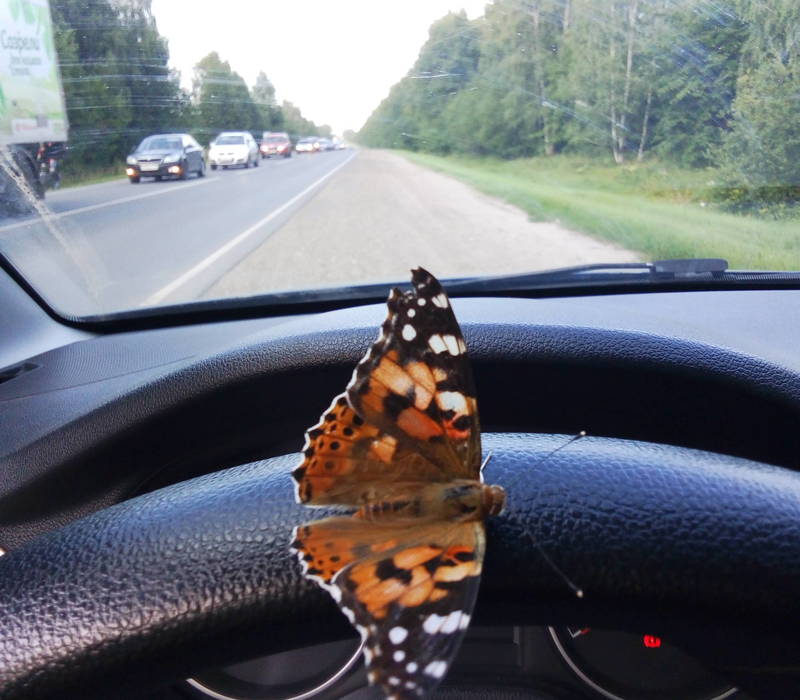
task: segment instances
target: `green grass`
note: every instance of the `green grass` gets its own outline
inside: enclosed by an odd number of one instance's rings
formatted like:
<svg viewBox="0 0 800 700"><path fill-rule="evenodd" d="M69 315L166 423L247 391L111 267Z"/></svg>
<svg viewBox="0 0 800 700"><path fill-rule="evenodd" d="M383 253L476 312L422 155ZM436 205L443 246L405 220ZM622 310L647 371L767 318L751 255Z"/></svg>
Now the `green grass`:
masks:
<svg viewBox="0 0 800 700"><path fill-rule="evenodd" d="M706 201L716 184L714 170L692 170L652 163L618 166L604 161L566 156L532 158L508 161L488 159L400 152L411 161L457 178L481 191L520 207L534 220L558 221L565 226L621 245L640 254L643 259L702 257L719 257L727 259L733 269L800 270L800 220L772 220L721 212Z"/></svg>
<svg viewBox="0 0 800 700"><path fill-rule="evenodd" d="M125 163L121 161L111 165L99 167L95 167L89 170L75 171L71 171L68 166L62 170L61 188L65 188L93 184L125 178Z"/></svg>

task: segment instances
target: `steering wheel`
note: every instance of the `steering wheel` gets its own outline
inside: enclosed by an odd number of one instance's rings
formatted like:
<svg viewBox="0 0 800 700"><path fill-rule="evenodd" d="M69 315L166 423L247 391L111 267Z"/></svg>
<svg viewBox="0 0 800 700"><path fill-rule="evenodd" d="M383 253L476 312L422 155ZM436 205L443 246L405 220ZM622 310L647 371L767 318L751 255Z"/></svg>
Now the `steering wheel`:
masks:
<svg viewBox="0 0 800 700"><path fill-rule="evenodd" d="M507 511L488 522L488 549L475 621L480 624L582 624L662 635L756 698L800 698L800 648L793 633L800 616L800 473L737 458L659 444L587 437L547 457L565 436L505 433L484 435L484 449L494 453L484 478L508 489ZM107 697L124 689L153 687L241 659L351 634L350 627L327 594L302 576L289 547L292 526L324 513L295 505L289 475L297 456L288 455L213 473L126 501L42 536L0 559L0 699ZM578 600L542 558L534 540L586 594Z"/></svg>

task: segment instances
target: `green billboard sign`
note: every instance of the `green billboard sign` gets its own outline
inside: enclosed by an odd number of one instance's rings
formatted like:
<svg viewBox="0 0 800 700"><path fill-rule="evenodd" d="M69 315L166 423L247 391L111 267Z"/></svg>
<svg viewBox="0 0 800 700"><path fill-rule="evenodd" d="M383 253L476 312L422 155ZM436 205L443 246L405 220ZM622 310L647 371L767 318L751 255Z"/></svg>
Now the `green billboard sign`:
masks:
<svg viewBox="0 0 800 700"><path fill-rule="evenodd" d="M53 29L48 0L0 0L0 144L54 141L66 141L68 124L56 52L53 37Z"/></svg>

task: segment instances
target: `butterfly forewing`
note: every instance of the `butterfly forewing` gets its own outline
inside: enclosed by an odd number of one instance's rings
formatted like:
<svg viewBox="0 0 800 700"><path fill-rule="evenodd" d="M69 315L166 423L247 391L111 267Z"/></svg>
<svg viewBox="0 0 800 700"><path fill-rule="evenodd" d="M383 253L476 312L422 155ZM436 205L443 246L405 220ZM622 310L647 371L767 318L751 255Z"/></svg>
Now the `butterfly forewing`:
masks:
<svg viewBox="0 0 800 700"><path fill-rule="evenodd" d="M447 480L443 471L398 439L361 419L348 404L343 394L335 398L318 423L307 431L302 463L292 472L295 481L297 500L308 505L321 505L332 504L358 506L368 502L375 496L376 484L380 484L379 491L384 492L387 484L401 482L423 482Z"/></svg>
<svg viewBox="0 0 800 700"><path fill-rule="evenodd" d="M412 271L413 290L404 293L393 289L388 301L389 312L378 339L357 367L347 391L348 400L360 416L404 444L410 444L449 477L479 478L480 452L480 433L474 384L463 337L448 298L438 281L422 268Z"/></svg>

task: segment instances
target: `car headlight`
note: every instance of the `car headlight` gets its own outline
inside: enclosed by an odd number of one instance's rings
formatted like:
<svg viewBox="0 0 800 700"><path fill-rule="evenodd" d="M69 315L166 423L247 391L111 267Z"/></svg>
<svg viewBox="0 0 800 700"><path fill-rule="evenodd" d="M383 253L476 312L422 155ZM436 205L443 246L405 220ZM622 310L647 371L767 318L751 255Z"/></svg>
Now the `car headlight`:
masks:
<svg viewBox="0 0 800 700"><path fill-rule="evenodd" d="M138 162L135 156L131 155L126 158L126 164L131 165L138 165Z"/></svg>
<svg viewBox="0 0 800 700"><path fill-rule="evenodd" d="M165 164L174 163L180 160L180 154L168 154L170 155L165 156L163 160L164 165Z"/></svg>

